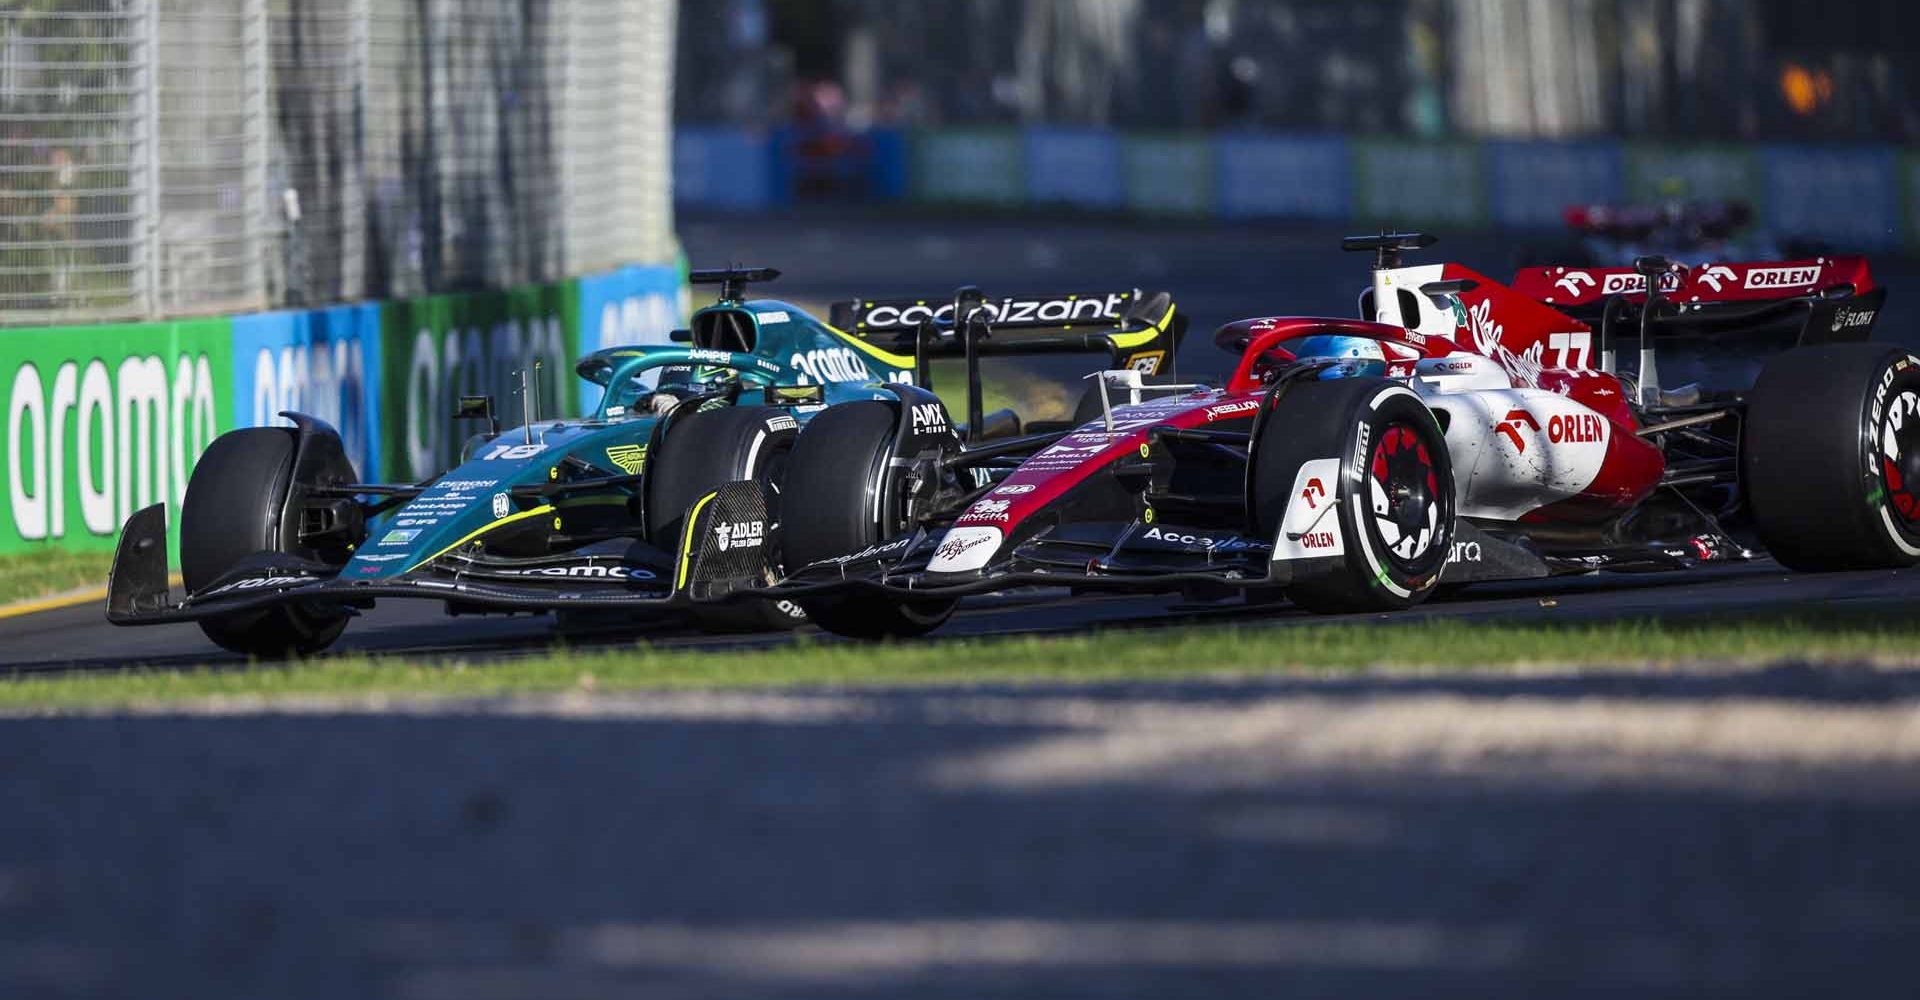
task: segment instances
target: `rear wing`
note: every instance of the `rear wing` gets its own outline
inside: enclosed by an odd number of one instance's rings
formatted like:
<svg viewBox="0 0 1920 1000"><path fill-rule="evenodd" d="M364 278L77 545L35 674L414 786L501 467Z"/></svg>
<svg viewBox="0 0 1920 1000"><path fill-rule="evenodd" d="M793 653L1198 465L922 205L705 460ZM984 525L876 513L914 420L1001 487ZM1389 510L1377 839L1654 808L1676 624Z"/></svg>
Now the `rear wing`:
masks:
<svg viewBox="0 0 1920 1000"><path fill-rule="evenodd" d="M1775 323L1799 325L1798 343L1868 340L1887 291L1875 284L1865 257L1833 256L1790 261L1705 264L1675 269L1661 276L1661 296L1670 312L1657 316L1655 326L1707 332ZM1631 268L1530 267L1519 270L1511 286L1516 291L1599 328L1636 318L1647 299L1648 278Z"/></svg>
<svg viewBox="0 0 1920 1000"><path fill-rule="evenodd" d="M829 318L834 331L896 353L911 353L915 359L915 384L931 389L933 357L965 357L967 364L967 424L972 434L982 421L982 393L979 362L985 356L1084 353L1106 354L1108 369L1129 369L1156 380L1177 381L1177 351L1187 327L1186 317L1179 313L1169 293L1146 294L1138 290L991 299L973 286L964 286L948 300L928 299L855 300L833 304Z"/></svg>
<svg viewBox="0 0 1920 1000"><path fill-rule="evenodd" d="M971 320L983 335L973 339L973 353L982 356L1072 353L1106 353L1111 367L1137 370L1148 376L1172 375L1187 322L1167 292L1148 294L1138 290L992 298L969 286L946 298L857 299L832 304L829 322L839 331L894 353L913 354L921 361L915 378L926 385L928 358L969 356L967 325Z"/></svg>

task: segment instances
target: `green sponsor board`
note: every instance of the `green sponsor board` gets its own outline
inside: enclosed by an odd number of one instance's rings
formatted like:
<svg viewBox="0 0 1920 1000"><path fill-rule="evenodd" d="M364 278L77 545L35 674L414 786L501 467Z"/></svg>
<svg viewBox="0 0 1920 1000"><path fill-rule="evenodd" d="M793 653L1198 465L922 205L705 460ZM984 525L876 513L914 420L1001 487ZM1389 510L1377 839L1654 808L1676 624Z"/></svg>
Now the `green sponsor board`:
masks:
<svg viewBox="0 0 1920 1000"><path fill-rule="evenodd" d="M538 403L542 417L575 416L580 396L573 365L580 353L577 295L572 281L559 284L523 286L505 291L442 295L385 304L382 310L383 394L382 469L399 481L419 481L457 465L465 439L482 429L477 423L457 423L450 418L459 395L492 395L504 426L520 425L523 408L519 374L539 362Z"/></svg>
<svg viewBox="0 0 1920 1000"><path fill-rule="evenodd" d="M6 374L8 394L0 440L5 441L6 526L0 533L0 552L19 553L53 545L69 549L111 550L123 521L134 511L155 502L168 503L170 528L177 528L179 505L197 457L225 427L233 368L231 322L225 318L162 323L0 330L0 370Z"/></svg>
<svg viewBox="0 0 1920 1000"><path fill-rule="evenodd" d="M1009 206L1024 203L1026 192L1024 141L1019 133L1009 130L961 130L917 133L913 142L914 197L928 202L985 204Z"/></svg>
<svg viewBox="0 0 1920 1000"><path fill-rule="evenodd" d="M1763 191L1758 160L1752 150L1733 146L1669 146L1641 143L1627 145L1625 155L1627 199L1635 204L1670 200L1741 200L1758 207Z"/></svg>
<svg viewBox="0 0 1920 1000"><path fill-rule="evenodd" d="M1150 215L1201 216L1212 215L1215 207L1215 165L1212 142L1204 140L1173 136L1129 136L1124 142L1125 185L1128 208Z"/></svg>
<svg viewBox="0 0 1920 1000"><path fill-rule="evenodd" d="M1354 142L1356 207L1362 221L1396 226L1481 227L1488 222L1488 188L1484 151L1478 144L1466 142L1438 143L1377 139Z"/></svg>

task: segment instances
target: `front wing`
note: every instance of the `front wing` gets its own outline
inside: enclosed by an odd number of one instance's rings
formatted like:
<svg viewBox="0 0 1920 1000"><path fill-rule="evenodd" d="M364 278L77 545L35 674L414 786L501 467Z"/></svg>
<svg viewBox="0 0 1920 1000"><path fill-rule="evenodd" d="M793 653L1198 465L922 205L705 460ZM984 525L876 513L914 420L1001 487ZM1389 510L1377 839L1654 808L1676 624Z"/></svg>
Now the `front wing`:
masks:
<svg viewBox="0 0 1920 1000"><path fill-rule="evenodd" d="M365 580L345 579L337 568L278 553L257 553L197 593L175 602L169 588L165 507L157 504L141 510L126 522L108 581L107 619L115 625L161 624L217 618L284 604L363 609L384 598L440 600L466 609L506 612L538 612L564 609L657 611L727 601L764 586L772 578L766 548L766 501L757 484L732 483L702 498L693 508L674 553L659 552L639 565L626 561L599 564L575 554L520 560L487 559L470 552L453 552L405 575ZM713 526L760 522L760 532L721 534Z"/></svg>
<svg viewBox="0 0 1920 1000"><path fill-rule="evenodd" d="M1335 570L1338 557L1273 560L1271 543L1223 531L1178 527L1155 528L1138 521L1131 524L1061 525L1011 549L980 570L966 573L934 573L927 569L943 533L927 530L859 553L806 566L760 594L785 600L852 592L884 593L897 598L958 598L1024 587L1062 587L1084 592L1167 593L1199 587L1226 591L1285 587L1312 574ZM1456 523L1450 556L1439 579L1448 584L1526 580L1598 570L1680 570L1721 557L1697 555L1668 546L1624 545L1605 554L1567 558L1541 553L1521 537L1486 530L1465 519Z"/></svg>

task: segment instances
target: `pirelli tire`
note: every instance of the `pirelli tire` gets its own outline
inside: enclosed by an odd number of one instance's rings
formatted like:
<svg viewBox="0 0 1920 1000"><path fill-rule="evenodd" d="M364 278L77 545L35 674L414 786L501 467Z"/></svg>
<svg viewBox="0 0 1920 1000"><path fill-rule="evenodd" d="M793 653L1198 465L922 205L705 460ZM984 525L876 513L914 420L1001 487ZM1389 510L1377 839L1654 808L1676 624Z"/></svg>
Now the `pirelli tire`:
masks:
<svg viewBox="0 0 1920 1000"><path fill-rule="evenodd" d="M835 405L812 419L794 447L786 497L785 551L791 567L859 551L887 540L905 529L902 512L885 511L879 502L899 421L896 405L883 401L859 401ZM957 602L950 600L903 601L879 592L858 592L803 598L799 602L816 625L835 634L862 639L905 638L927 634L945 623Z"/></svg>
<svg viewBox="0 0 1920 1000"><path fill-rule="evenodd" d="M1275 540L1276 556L1303 556L1286 561L1287 596L1297 605L1322 614L1403 610L1433 595L1454 536L1454 482L1444 436L1430 409L1403 384L1382 378L1356 377L1289 385L1266 415L1257 422L1248 486L1250 510L1256 531ZM1316 554L1316 542L1331 554Z"/></svg>
<svg viewBox="0 0 1920 1000"><path fill-rule="evenodd" d="M1796 571L1820 571L1904 567L1920 563L1920 358L1904 349L1872 342L1807 346L1770 358L1750 392L1741 445L1741 484L1756 534L1774 559Z"/></svg>
<svg viewBox="0 0 1920 1000"><path fill-rule="evenodd" d="M780 547L783 493L799 425L790 411L779 407L726 406L675 417L644 469L646 533L653 545L669 552L679 553L686 514L701 498L730 482L756 479L768 487L770 563L778 570L782 563ZM789 601L749 600L701 607L691 613L697 627L709 632L745 632L795 629L808 623L799 605Z"/></svg>
<svg viewBox="0 0 1920 1000"><path fill-rule="evenodd" d="M313 560L318 554L300 549L297 523L286 523L284 513L293 478L299 432L285 428L249 428L229 432L216 439L199 458L189 480L181 509L180 550L182 578L189 594L199 593L248 557L261 552L281 552ZM291 603L202 620L198 623L209 640L230 651L264 659L311 655L334 643L349 620L345 613L327 613ZM332 471L340 481L354 481L353 470L349 467Z"/></svg>

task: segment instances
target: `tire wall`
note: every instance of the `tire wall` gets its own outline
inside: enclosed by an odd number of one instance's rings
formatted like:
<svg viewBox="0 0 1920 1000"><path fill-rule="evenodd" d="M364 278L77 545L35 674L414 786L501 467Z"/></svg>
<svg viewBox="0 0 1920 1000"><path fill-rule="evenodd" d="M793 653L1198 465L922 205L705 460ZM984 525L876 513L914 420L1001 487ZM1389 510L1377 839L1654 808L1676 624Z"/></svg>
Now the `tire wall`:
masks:
<svg viewBox="0 0 1920 1000"><path fill-rule="evenodd" d="M363 481L414 481L446 468L462 438L447 417L458 394L492 393L505 423L518 423L515 373L537 358L542 365L544 416L579 414L597 402L597 392L573 375L573 360L606 344L664 342L685 313L684 265L633 266L559 282L485 292L156 323L0 329L1 449L0 555L50 548L111 551L125 517L152 502L167 502L171 534L195 459L220 432L251 426L291 426L280 410L306 411L336 426Z"/></svg>

